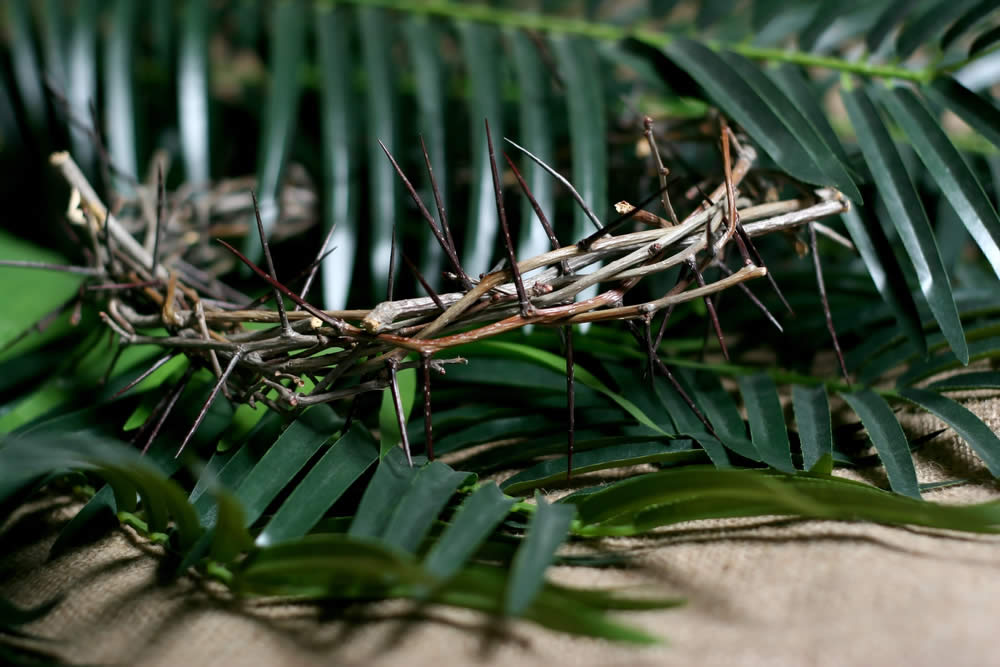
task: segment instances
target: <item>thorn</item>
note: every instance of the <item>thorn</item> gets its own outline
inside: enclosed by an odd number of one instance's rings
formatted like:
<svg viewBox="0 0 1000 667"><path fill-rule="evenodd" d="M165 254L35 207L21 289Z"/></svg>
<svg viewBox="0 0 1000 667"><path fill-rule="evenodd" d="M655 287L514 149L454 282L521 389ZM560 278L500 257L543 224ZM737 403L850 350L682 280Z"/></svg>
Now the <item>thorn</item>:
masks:
<svg viewBox="0 0 1000 667"><path fill-rule="evenodd" d="M226 368L214 386L209 396L200 411L193 425L182 442L174 458L179 457L203 420L218 394L222 386L228 379L240 360L242 355L242 351L237 351L232 357Z"/></svg>
<svg viewBox="0 0 1000 667"><path fill-rule="evenodd" d="M420 212L430 227L433 234L448 258L450 263L466 289L471 289L472 283L462 268L456 252L453 246L442 234L433 217L426 208L415 189L383 142L379 140L379 144L393 166ZM440 210L444 211L442 206Z"/></svg>
<svg viewBox="0 0 1000 667"><path fill-rule="evenodd" d="M157 166L157 190L156 213L154 235L154 242L151 260L151 275L155 278L159 257L159 249L162 232L162 222L165 200L165 191L164 178L162 168L162 163L158 161Z"/></svg>
<svg viewBox="0 0 1000 667"><path fill-rule="evenodd" d="M495 158L494 148L487 119L485 123L487 144L497 210L503 233L503 238L519 302L521 316L526 319L535 315L535 310L526 293L517 260L503 202L503 196L499 174Z"/></svg>
<svg viewBox="0 0 1000 667"><path fill-rule="evenodd" d="M277 282L277 277L268 242L260 214L258 203L255 193L251 188L250 192L252 199L255 217L259 236L270 276L276 284ZM281 294L280 294L276 287L274 295L282 329L282 335L291 335L291 329Z"/></svg>
<svg viewBox="0 0 1000 667"><path fill-rule="evenodd" d="M600 228L595 232L577 243L577 246L584 250L588 250L591 245L597 240L605 235L615 231L631 219L637 216L643 209L646 206L666 191L666 185L663 188L647 196L639 204L620 216L615 220L607 225Z"/></svg>
<svg viewBox="0 0 1000 667"><path fill-rule="evenodd" d="M266 273L239 251L222 239L215 239L225 247L263 279L273 287L286 295L308 312L337 330L343 329L345 323L341 320L331 317L321 310L313 306Z"/></svg>
<svg viewBox="0 0 1000 667"><path fill-rule="evenodd" d="M567 188L577 203L598 230L602 229L602 224L572 184L568 180L539 158L523 147L506 137L505 140L516 148L524 153L549 173Z"/></svg>
<svg viewBox="0 0 1000 667"><path fill-rule="evenodd" d="M112 400L120 396L136 386L169 361L175 356L175 353L171 352L157 360L157 361L139 376L130 382L112 396Z"/></svg>
<svg viewBox="0 0 1000 667"><path fill-rule="evenodd" d="M746 246L755 264L761 267L767 267L752 241L750 237L745 231L742 224L738 224L736 228L738 234ZM794 315L794 311L783 295L774 278L772 272L768 271L766 276L773 289L790 314Z"/></svg>
<svg viewBox="0 0 1000 667"><path fill-rule="evenodd" d="M435 201L439 216L440 224L442 230L446 241L457 258L457 248L450 230L444 204L443 197L438 186L427 150L422 135L419 138ZM463 280L468 282L466 289L471 288L471 282L463 270L460 274Z"/></svg>
<svg viewBox="0 0 1000 667"><path fill-rule="evenodd" d="M573 458L575 446L575 370L572 326L564 326L563 330L565 337L566 361L567 393L567 412L568 418L567 441L567 480L571 479Z"/></svg>
<svg viewBox="0 0 1000 667"><path fill-rule="evenodd" d="M431 355L425 352L422 356L423 383L424 403L424 419L425 445L429 461L434 461L434 456L432 430L431 405L430 370L430 361Z"/></svg>
<svg viewBox="0 0 1000 667"><path fill-rule="evenodd" d="M830 334L838 361L846 382L850 386L851 382L836 332L828 299L819 255L815 227L810 222L807 226L809 231L810 245L816 277L824 312L827 328Z"/></svg>
<svg viewBox="0 0 1000 667"><path fill-rule="evenodd" d="M108 367L101 379L100 385L105 386L110 378L111 374L123 352L125 347L119 338L119 343Z"/></svg>
<svg viewBox="0 0 1000 667"><path fill-rule="evenodd" d="M397 372L398 362L395 358L391 358L387 361L390 377L390 389L399 427L401 440L409 466L412 468L413 464L406 426L404 412L397 379Z"/></svg>
<svg viewBox="0 0 1000 667"><path fill-rule="evenodd" d="M740 281L737 286L780 332L784 332L781 324L767 308L754 294L750 288L744 283ZM724 272L727 276L731 276L734 272L722 262L717 259L713 264Z"/></svg>
<svg viewBox="0 0 1000 667"><path fill-rule="evenodd" d="M503 154L522 190L526 196L545 232L550 241L551 250L558 250L561 246L547 217L528 186L521 174L508 154L505 151ZM560 275L568 275L570 271L567 260L562 260L559 264L559 269Z"/></svg>
<svg viewBox="0 0 1000 667"><path fill-rule="evenodd" d="M397 228L395 222L393 222L391 237L390 255L387 280L386 301L391 302L393 299L393 290L395 278L395 267L396 263L395 259L397 247Z"/></svg>
<svg viewBox="0 0 1000 667"><path fill-rule="evenodd" d="M660 359L658 355L654 355L654 361L658 370L664 375L681 397L686 404L707 429L708 433L714 437L718 438L717 434L710 422L707 419L672 373L667 365ZM641 341L641 335L636 326L631 320L625 320L626 324L637 341Z"/></svg>
<svg viewBox="0 0 1000 667"><path fill-rule="evenodd" d="M647 363L647 369L649 380L652 387L655 381L654 358L656 354L651 333L651 316L647 315L643 318L644 339L646 347Z"/></svg>
<svg viewBox="0 0 1000 667"><path fill-rule="evenodd" d="M434 302L437 307L442 311L446 311L446 308L440 297L430 284L426 280L422 274L405 253L401 256L409 269L413 272L424 289Z"/></svg>
<svg viewBox="0 0 1000 667"><path fill-rule="evenodd" d="M162 426L172 411L177 401L183 393L191 377L195 371L195 367L189 364L184 374L172 390L167 404L154 427L142 449L143 456L155 440Z"/></svg>
<svg viewBox="0 0 1000 667"><path fill-rule="evenodd" d="M730 359L715 306L711 296L705 296L703 299L724 356L727 361ZM689 265L692 270L700 287L705 287L706 283L701 273L693 263Z"/></svg>
<svg viewBox="0 0 1000 667"><path fill-rule="evenodd" d="M330 242L337 225L333 223L327 233L314 261L313 261L308 269L308 274L304 284L300 293L300 297L304 300L307 296L319 267L324 259L329 254L326 249ZM294 310L298 310L300 307L297 303Z"/></svg>

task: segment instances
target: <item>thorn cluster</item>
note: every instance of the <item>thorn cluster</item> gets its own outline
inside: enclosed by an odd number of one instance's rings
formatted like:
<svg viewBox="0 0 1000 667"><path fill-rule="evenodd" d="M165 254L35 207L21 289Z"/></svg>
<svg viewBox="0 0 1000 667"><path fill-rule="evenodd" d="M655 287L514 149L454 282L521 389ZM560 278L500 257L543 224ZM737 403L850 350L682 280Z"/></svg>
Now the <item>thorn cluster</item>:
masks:
<svg viewBox="0 0 1000 667"><path fill-rule="evenodd" d="M499 268L474 280L461 264L430 162L423 150L437 211L436 220L386 146L382 147L448 261L456 291L437 294L404 253L402 258L429 296L394 300L391 272L386 301L368 309L331 311L310 304L308 293L319 264L328 253L329 234L313 261L292 279L283 282L274 263L254 195L253 206L265 264L263 268L221 238L218 243L268 285L267 295L252 300L219 283L162 248L165 200L162 171L157 173L156 198L145 228L125 227L100 199L67 153L53 154L52 161L73 189L69 220L86 231L88 266L35 266L31 268L72 271L88 277L87 293L101 300L102 318L121 345L158 345L166 353L121 392L127 391L178 354L191 361L182 378L170 387L137 437L149 448L197 368L208 368L216 378L211 392L177 452L182 452L220 392L235 402L261 403L288 414L313 406L389 389L408 459L412 460L397 380L400 368L422 369L426 450L432 459L431 370L444 374L444 364L465 362L446 353L452 348L529 325L559 327L566 357L568 431L567 475L571 474L574 436L574 386L573 324L611 320L624 322L646 353L649 375L659 373L670 381L711 434L714 429L657 354L671 313L679 303L702 298L724 354L728 355L715 298L728 287L741 288L780 330L780 324L743 283L769 274L751 238L808 224L814 249L813 221L845 211L849 203L834 189L817 189L810 198L756 203L739 190L755 159L755 151L722 122L720 134L724 172L717 187L687 216L679 217L670 198L668 177L648 118L643 131L654 157L660 188L637 206L621 201L620 217L605 225L564 176L512 141L508 141L566 186L598 230L574 244L562 245L510 156L503 156L551 242L551 251L526 259L517 258L507 218L502 183L487 122L486 135L505 260ZM626 297L643 278L675 266L683 267L676 285L652 301L625 304ZM730 242L739 250L742 266L732 270L725 261ZM604 289L590 299L576 300L580 292L597 283ZM617 234L628 222L652 224L652 228ZM667 220L644 209L656 199L662 203ZM245 323L274 323L271 328L247 330ZM664 314L655 337L651 326L661 310ZM155 328L167 329L166 336L143 333ZM143 234L150 239L149 249L135 238ZM717 269L712 280L706 279L706 269ZM305 278L298 292L289 286ZM394 233L391 264L397 251ZM406 360L415 351L419 361Z"/></svg>

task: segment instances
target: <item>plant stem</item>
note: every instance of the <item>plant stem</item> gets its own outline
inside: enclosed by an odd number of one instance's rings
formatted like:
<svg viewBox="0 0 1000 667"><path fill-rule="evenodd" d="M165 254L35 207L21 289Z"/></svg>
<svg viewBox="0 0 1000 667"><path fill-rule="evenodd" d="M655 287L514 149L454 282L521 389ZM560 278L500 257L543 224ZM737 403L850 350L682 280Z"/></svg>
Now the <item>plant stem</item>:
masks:
<svg viewBox="0 0 1000 667"><path fill-rule="evenodd" d="M396 11L484 23L506 27L579 36L605 41L618 41L631 38L660 49L673 41L675 35L653 30L621 26L591 21L516 10L503 9L487 5L458 3L449 1L423 2L419 0L341 0L346 4L373 5ZM853 73L869 77L879 77L926 83L940 74L952 72L988 51L943 68L929 67L914 69L899 66L876 64L860 61L847 61L839 58L792 50L759 47L746 43L730 43L711 40L704 44L714 50L728 50L753 59L795 64L808 67L819 67L836 71ZM329 4L333 0L316 0L319 5Z"/></svg>

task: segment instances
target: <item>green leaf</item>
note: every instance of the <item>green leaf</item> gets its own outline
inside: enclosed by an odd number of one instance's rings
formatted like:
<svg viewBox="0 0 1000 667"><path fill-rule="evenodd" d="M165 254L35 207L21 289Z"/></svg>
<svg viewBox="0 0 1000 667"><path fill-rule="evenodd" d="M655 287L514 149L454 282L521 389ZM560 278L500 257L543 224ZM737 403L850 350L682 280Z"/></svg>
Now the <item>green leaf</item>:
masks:
<svg viewBox="0 0 1000 667"><path fill-rule="evenodd" d="M896 56L904 61L919 48L923 46L928 46L971 6L979 0L953 0L949 2L940 2L934 3L925 11L904 26L896 41Z"/></svg>
<svg viewBox="0 0 1000 667"><path fill-rule="evenodd" d="M94 495L66 524L59 532L58 537L49 549L49 559L54 558L80 545L93 541L117 525L117 509L113 489L108 485L104 485Z"/></svg>
<svg viewBox="0 0 1000 667"><path fill-rule="evenodd" d="M980 389L1000 389L1000 372L992 371L974 371L954 375L929 384L926 388L941 391L960 391Z"/></svg>
<svg viewBox="0 0 1000 667"><path fill-rule="evenodd" d="M766 99L773 88L773 84L762 91L758 80L764 78L753 64L745 63L742 57L731 54L723 57L700 43L684 38L676 38L664 48L665 53L699 83L713 101L748 132L752 139L764 149L784 170L805 181L820 185L829 185L830 178L825 169L816 163L814 156L796 137L787 122L790 118L796 129L803 130L798 112L787 112L788 107L782 105L784 117L779 117L772 105L784 97L779 94L773 99ZM744 77L749 71L757 72L749 80Z"/></svg>
<svg viewBox="0 0 1000 667"><path fill-rule="evenodd" d="M317 57L321 72L321 126L323 141L323 175L326 192L324 226L334 229L328 248L338 248L322 262L323 303L330 309L344 308L348 300L357 251L359 185L355 165L359 158L356 152L357 118L354 110L357 104L351 77L354 70L354 55L350 45L350 10L317 2L316 20ZM386 161L384 155L378 155L379 164Z"/></svg>
<svg viewBox="0 0 1000 667"><path fill-rule="evenodd" d="M242 506L233 494L220 485L212 491L217 505L216 521L213 528L211 545L209 555L212 559L220 563L228 563L234 560L242 553L249 550L253 547L253 541L247 529L248 523Z"/></svg>
<svg viewBox="0 0 1000 667"><path fill-rule="evenodd" d="M352 537L379 539L397 504L409 488L420 469L408 465L401 451L394 449L380 459L376 472L365 490L348 532Z"/></svg>
<svg viewBox="0 0 1000 667"><path fill-rule="evenodd" d="M371 593L373 588L384 596L387 592L386 587L395 584L428 584L427 575L411 556L391 549L384 544L341 534L309 534L299 539L274 545L255 551L236 573L233 584L235 590L262 595L290 595L309 598L348 597L352 591Z"/></svg>
<svg viewBox="0 0 1000 667"><path fill-rule="evenodd" d="M9 344L23 331L72 297L83 281L82 276L64 273L12 267L0 267L0 287L4 295L4 307L0 313L0 347ZM0 230L0 259L44 262L58 264L66 264L67 260L59 254L15 237L8 232Z"/></svg>
<svg viewBox="0 0 1000 667"><path fill-rule="evenodd" d="M696 386L693 398L703 411L724 445L741 456L752 461L761 461L760 454L747 435L747 428L734 400L723 387L718 376L708 373L699 373L694 376ZM658 382L665 382L661 378Z"/></svg>
<svg viewBox="0 0 1000 667"><path fill-rule="evenodd" d="M414 552L418 549L431 528L433 523L460 485L470 479L470 474L454 470L442 462L434 461L427 464L418 471L405 495L399 498L395 508L389 517L380 535L381 539L388 544L403 551Z"/></svg>
<svg viewBox="0 0 1000 667"><path fill-rule="evenodd" d="M1000 532L1000 503L995 502L963 506L941 505L883 491L862 483L831 476L807 473L788 474L770 470L762 471L685 467L652 473L620 481L575 499L579 520L575 533L586 536L617 535L635 535L660 527L694 519L778 515L837 520L864 520L893 525L914 525L982 533Z"/></svg>
<svg viewBox="0 0 1000 667"><path fill-rule="evenodd" d="M399 446L402 441L398 418L392 393L391 387L387 387L383 390L379 413L380 445L381 456ZM403 411L403 424L407 422L413 406L416 394L416 369L411 368L402 370L397 372L397 384Z"/></svg>
<svg viewBox="0 0 1000 667"><path fill-rule="evenodd" d="M995 26L990 29L978 35L969 48L968 54L970 58L985 51L1000 41L1000 26Z"/></svg>
<svg viewBox="0 0 1000 667"><path fill-rule="evenodd" d="M828 149L832 151L840 165L846 171L850 164L850 160L840 140L830 124L827 114L820 105L821 93L819 87L809 80L800 67L787 63L776 68L765 70L769 76L806 120ZM857 198L854 202L860 202L860 192Z"/></svg>
<svg viewBox="0 0 1000 667"><path fill-rule="evenodd" d="M188 0L184 5L177 66L177 83L178 125L181 155L187 182L207 185L211 180L211 150L208 48L209 34L209 5L199 0Z"/></svg>
<svg viewBox="0 0 1000 667"><path fill-rule="evenodd" d="M667 444L656 442L626 443L574 453L573 474L581 474L602 470L652 463L664 466L691 464L705 462L705 450L691 448L689 440L678 440ZM564 457L543 461L506 479L500 487L507 493L517 495L566 480L568 458Z"/></svg>
<svg viewBox="0 0 1000 667"><path fill-rule="evenodd" d="M468 497L456 511L448 526L426 556L423 563L426 570L440 579L448 579L457 572L486 540L508 514L515 501L511 498L504 496L494 482L487 482Z"/></svg>
<svg viewBox="0 0 1000 667"><path fill-rule="evenodd" d="M548 104L545 66L538 54L538 48L527 33L521 30L512 30L505 35L511 51L520 94L518 101L518 143L528 147L537 156L548 164L553 164L553 141ZM536 219L532 206L525 196L522 205L520 238L517 247L518 256L522 258L533 257L550 250L550 242L540 221ZM548 216L555 213L555 202L553 180L541 167L531 160L522 160L519 170L542 211Z"/></svg>
<svg viewBox="0 0 1000 667"><path fill-rule="evenodd" d="M859 416L869 435L878 455L884 466L892 489L898 493L920 499L920 494L915 470L907 440L895 416L886 401L870 390L863 390L853 393L841 393L842 397Z"/></svg>
<svg viewBox="0 0 1000 667"><path fill-rule="evenodd" d="M1000 477L1000 438L976 415L960 404L935 392L918 388L904 388L899 393L902 397L934 414L956 431L978 455L987 466L994 477Z"/></svg>
<svg viewBox="0 0 1000 667"><path fill-rule="evenodd" d="M391 164L382 151L378 141L382 141L390 150L394 149L396 124L393 68L386 45L393 42L392 32L394 24L383 10L365 5L357 10L362 51L362 62L367 92L365 102L367 122L365 144L368 161L368 174L370 193L370 228L369 253L372 275L371 294L380 299L384 298L389 270L393 226L397 216L396 175Z"/></svg>
<svg viewBox="0 0 1000 667"><path fill-rule="evenodd" d="M792 473L795 469L791 459L790 445L784 417L774 381L766 374L760 373L752 376L739 378L740 386L747 412L752 441L764 462L776 469Z"/></svg>
<svg viewBox="0 0 1000 667"><path fill-rule="evenodd" d="M291 141L296 129L300 91L299 69L304 59L306 13L296 0L279 0L273 7L272 24L273 28L270 37L271 60L269 69L270 83L266 98L257 165L257 197L265 235L269 237L278 218L281 180ZM255 262L261 257L262 245L251 216L244 253Z"/></svg>
<svg viewBox="0 0 1000 667"><path fill-rule="evenodd" d="M519 616L527 610L543 588L545 572L554 558L556 551L565 539L576 512L576 506L561 504L549 504L541 494L536 492L535 496L537 507L529 522L524 540L516 553L510 568L510 576L506 590L504 610L508 615Z"/></svg>
<svg viewBox="0 0 1000 667"><path fill-rule="evenodd" d="M957 40L969 31L977 24L988 18L989 14L998 9L995 0L981 0L970 8L956 21L947 30L941 40L940 45L941 50L946 51Z"/></svg>
<svg viewBox="0 0 1000 667"><path fill-rule="evenodd" d="M12 73L20 99L24 107L30 122L35 129L44 128L47 114L42 71L36 55L28 3L24 0L13 0L7 4L6 16L9 39L8 46Z"/></svg>
<svg viewBox="0 0 1000 667"><path fill-rule="evenodd" d="M973 128L1000 149L1000 110L989 100L967 88L950 76L943 76L935 79L930 85L920 89L941 105L957 114Z"/></svg>
<svg viewBox="0 0 1000 667"><path fill-rule="evenodd" d="M796 385L792 389L795 418L800 439L803 458L803 469L812 470L820 461L824 457L832 456L833 440L830 410L825 386L807 387Z"/></svg>
<svg viewBox="0 0 1000 667"><path fill-rule="evenodd" d="M461 21L456 24L469 86L469 138L472 154L469 222L464 234L466 241L459 254L464 268L471 276L489 270L499 226L483 120L489 120L494 147L502 145L502 107L500 97L501 84L498 67L499 59L498 32L494 27L480 23Z"/></svg>
<svg viewBox="0 0 1000 667"><path fill-rule="evenodd" d="M378 457L378 449L370 433L362 425L354 424L349 431L337 440L294 489L256 539L257 546L265 546L303 536L311 530L326 512Z"/></svg>
<svg viewBox="0 0 1000 667"><path fill-rule="evenodd" d="M562 36L549 39L556 62L565 85L572 158L572 182L582 198L601 221L608 207L607 176L606 116L600 64L592 44L579 37ZM572 236L573 241L586 237L591 231L592 222L581 207L575 206ZM578 298L585 299L597 294L598 286L594 285L580 293ZM580 330L586 333L588 326L581 326Z"/></svg>
<svg viewBox="0 0 1000 667"><path fill-rule="evenodd" d="M881 14L866 36L866 44L868 51L874 53L879 51L886 39L893 30L917 4L910 0L893 0L886 5Z"/></svg>
<svg viewBox="0 0 1000 667"><path fill-rule="evenodd" d="M704 426L674 387L669 384L665 379L658 378L654 385L654 389L658 397L673 419L680 434L693 438L703 447L714 465L718 467L729 467L731 464L728 453L719 440L707 432ZM689 397L692 392L688 391Z"/></svg>
<svg viewBox="0 0 1000 667"><path fill-rule="evenodd" d="M891 90L883 90L881 99L892 115L900 125L933 178L983 252L998 276L1000 272L1000 219L985 193L982 186L923 101L911 89L898 87Z"/></svg>
<svg viewBox="0 0 1000 667"><path fill-rule="evenodd" d="M947 276L928 221L918 194L886 128L866 93L860 89L842 91L842 97L853 125L858 135L859 143L888 212L917 274L919 284L931 310L955 353L966 364L968 360L968 350Z"/></svg>
<svg viewBox="0 0 1000 667"><path fill-rule="evenodd" d="M476 350L483 350L506 356L528 360L536 364L560 373L565 373L565 359L546 351L521 344L498 341L487 341L471 346L463 346L455 349L465 352ZM596 377L584 368L577 364L575 368L575 378L577 382L602 394L613 401L641 424L650 428L662 435L667 435L660 427L634 404L611 390Z"/></svg>
<svg viewBox="0 0 1000 667"><path fill-rule="evenodd" d="M793 98L789 98L761 70L755 63L732 52L723 52L721 56L732 68L735 75L743 79L770 108L791 134L792 140L798 143L801 149L807 153L822 172L824 177L813 182L819 185L834 185L856 203L861 203L862 199L860 192L843 165L813 126L800 111L799 102Z"/></svg>
<svg viewBox="0 0 1000 667"><path fill-rule="evenodd" d="M82 0L76 4L68 42L64 42L64 59L66 78L61 83L68 99L68 113L78 119L91 119L90 103L98 98L97 89L97 46L99 15L103 4L97 0ZM94 179L94 161L97 153L92 136L87 128L91 124L84 120L80 125L70 124L69 128L71 152L76 162L92 182Z"/></svg>
<svg viewBox="0 0 1000 667"><path fill-rule="evenodd" d="M332 433L322 427L321 411L314 408L305 412L293 422L288 427L260 460L249 472L237 488L236 495L245 512L248 525L256 521L267 507L330 438ZM226 467L234 464L232 460Z"/></svg>
<svg viewBox="0 0 1000 667"><path fill-rule="evenodd" d="M961 361L957 359L950 349L913 364L897 378L896 386L905 387L932 375L964 365ZM992 358L1000 346L1000 336L994 336L985 339L973 341L969 346L969 359L973 361L982 358Z"/></svg>
<svg viewBox="0 0 1000 667"><path fill-rule="evenodd" d="M115 165L116 174L112 179L119 192L131 192L132 186L128 179L138 177L134 98L132 77L134 24L139 7L130 0L117 0L114 4L110 29L104 44L105 48L103 60L104 74L104 116L108 150L111 162Z"/></svg>
<svg viewBox="0 0 1000 667"><path fill-rule="evenodd" d="M927 356L927 344L924 336L920 318L913 296L907 286L905 277L893 251L890 242L879 224L866 224L857 207L853 207L841 216L847 230L864 263L868 273L883 300L891 309L899 326L921 355Z"/></svg>

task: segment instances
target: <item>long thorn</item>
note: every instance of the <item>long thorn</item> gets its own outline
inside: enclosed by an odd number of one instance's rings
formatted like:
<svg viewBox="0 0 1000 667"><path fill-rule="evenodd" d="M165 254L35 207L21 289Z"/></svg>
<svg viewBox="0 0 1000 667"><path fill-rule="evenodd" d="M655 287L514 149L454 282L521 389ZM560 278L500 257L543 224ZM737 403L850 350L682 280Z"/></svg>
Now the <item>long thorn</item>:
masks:
<svg viewBox="0 0 1000 667"><path fill-rule="evenodd" d="M434 461L432 424L431 407L430 368L430 354L422 354L423 383L424 403L424 421L425 443L426 450L429 460Z"/></svg>
<svg viewBox="0 0 1000 667"><path fill-rule="evenodd" d="M136 386L169 361L175 356L175 352L171 352L157 360L152 366L113 395L112 399L117 398Z"/></svg>
<svg viewBox="0 0 1000 667"><path fill-rule="evenodd" d="M151 260L151 275L156 276L156 272L159 259L159 250L162 233L162 222L164 210L165 198L165 191L164 178L162 168L162 162L157 162L157 195L155 217L154 242Z"/></svg>
<svg viewBox="0 0 1000 667"><path fill-rule="evenodd" d="M189 365L184 374L173 389L167 404L160 416L152 431L148 437L142 451L144 455L153 443L166 420L171 413L178 400L183 393L189 381L195 370L194 365Z"/></svg>
<svg viewBox="0 0 1000 667"><path fill-rule="evenodd" d="M337 225L333 224L327 233L314 261L310 265L306 279L299 296L304 300L306 299L314 279L323 260L327 255L327 249ZM296 303L294 310L297 310L301 307Z"/></svg>
<svg viewBox="0 0 1000 667"><path fill-rule="evenodd" d="M686 404L707 429L708 433L714 437L718 437L713 427L685 390L672 373L667 365L656 354L653 359L658 370L664 375L681 397ZM638 342L642 343L642 335L635 324L630 320L625 320L626 324L633 336Z"/></svg>
<svg viewBox="0 0 1000 667"><path fill-rule="evenodd" d="M740 282L737 286L779 331L783 333L783 328L781 324L745 283ZM727 276L731 276L734 272L721 261L717 260L712 264L724 272Z"/></svg>
<svg viewBox="0 0 1000 667"><path fill-rule="evenodd" d="M258 233L270 276L277 284L277 277L268 242L261 217L255 192L251 189L251 194ZM287 317L284 302L276 287L274 296L278 312L283 334L290 334L291 328Z"/></svg>
<svg viewBox="0 0 1000 667"><path fill-rule="evenodd" d="M412 469L413 464L406 426L404 412L397 379L397 370L398 362L395 358L391 358L388 362L390 381L390 389L399 427L400 435L403 447L409 465Z"/></svg>
<svg viewBox="0 0 1000 667"><path fill-rule="evenodd" d="M571 479L573 459L575 444L575 372L573 338L572 326L564 326L563 330L565 335L566 347L567 406L568 427L567 432L567 480Z"/></svg>
<svg viewBox="0 0 1000 667"><path fill-rule="evenodd" d="M836 332L829 303L819 255L815 228L811 222L807 226L809 231L810 245L816 277L825 317L827 328L830 334L839 364L847 385L851 384L843 355Z"/></svg>
<svg viewBox="0 0 1000 667"><path fill-rule="evenodd" d="M202 407L194 423L182 442L174 458L179 457L202 422L218 394L222 386L228 379L230 375L236 367L242 356L241 352L237 351L232 357L229 363L216 383L206 401Z"/></svg>
<svg viewBox="0 0 1000 667"><path fill-rule="evenodd" d="M503 154L508 164L543 228L550 242L551 250L558 250L561 246L547 217L514 163L508 154L505 151ZM560 275L568 275L570 272L568 264L566 260L562 260L559 265Z"/></svg>
<svg viewBox="0 0 1000 667"><path fill-rule="evenodd" d="M221 239L215 239L224 246L259 276L267 282L273 287L286 295L308 312L338 330L343 328L345 324L342 320L331 317L321 310L313 306L300 297L285 286L274 279L261 269L244 255L227 242Z"/></svg>
<svg viewBox="0 0 1000 667"><path fill-rule="evenodd" d="M447 242L455 256L457 257L457 248L448 223L447 217L442 194L438 185L425 143L421 135L419 138L435 202L439 216L440 227ZM471 282L463 271L458 274L462 277L463 283L468 282L467 289L471 287Z"/></svg>
<svg viewBox="0 0 1000 667"><path fill-rule="evenodd" d="M765 267L765 264L750 237L745 231L742 224L738 224L736 228L738 234L746 246L755 264L761 267ZM772 273L768 271L766 276L773 289L783 304L790 314L794 315L794 311L782 293L775 280Z"/></svg>
<svg viewBox="0 0 1000 667"><path fill-rule="evenodd" d="M511 236L504 206L502 189L493 146L488 119L485 122L489 161L490 163L497 211L503 234L503 238L519 302L521 316L526 319L534 315L535 310L528 297L524 287Z"/></svg>
<svg viewBox="0 0 1000 667"><path fill-rule="evenodd" d="M393 299L393 292L395 277L395 273L396 263L395 259L397 250L397 229L395 221L392 226L389 265L388 270L386 295L386 301L391 302Z"/></svg>
<svg viewBox="0 0 1000 667"><path fill-rule="evenodd" d="M539 158L523 147L506 137L506 141L525 154L554 177L569 190L574 199L594 225L596 229L600 230L603 225L576 189L568 180Z"/></svg>
<svg viewBox="0 0 1000 667"><path fill-rule="evenodd" d="M713 327L720 344L721 349L726 360L729 361L729 356L728 351L715 306L711 296L705 296L703 300L705 304ZM706 283L701 273L693 264L691 268L700 287L705 287Z"/></svg>
<svg viewBox="0 0 1000 667"><path fill-rule="evenodd" d="M106 385L116 365L124 350L124 346L120 341L111 360L100 382L101 386Z"/></svg>
<svg viewBox="0 0 1000 667"><path fill-rule="evenodd" d="M421 285L441 311L445 311L446 307L438 294L428 282L419 270L408 257L405 253L401 256L409 269L414 273Z"/></svg>
<svg viewBox="0 0 1000 667"><path fill-rule="evenodd" d="M379 144L393 166L420 212L430 227L433 234L445 253L456 274L468 290L471 288L471 282L462 268L456 252L453 247L443 235L433 217L426 208L415 189L385 145L379 139Z"/></svg>
<svg viewBox="0 0 1000 667"><path fill-rule="evenodd" d="M646 346L647 364L647 370L651 387L655 381L655 371L653 358L655 357L655 349L653 345L653 339L651 333L651 316L647 314L643 319L643 325L644 341Z"/></svg>

